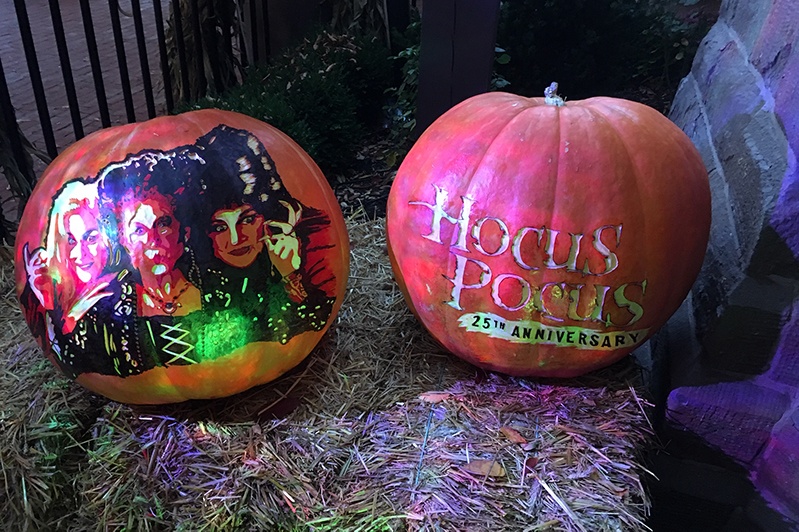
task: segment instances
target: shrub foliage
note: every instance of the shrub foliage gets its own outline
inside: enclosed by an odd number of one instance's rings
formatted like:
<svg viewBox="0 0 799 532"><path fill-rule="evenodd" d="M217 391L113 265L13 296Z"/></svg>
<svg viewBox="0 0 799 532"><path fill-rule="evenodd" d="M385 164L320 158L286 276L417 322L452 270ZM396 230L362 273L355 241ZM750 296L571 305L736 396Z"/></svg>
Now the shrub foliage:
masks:
<svg viewBox="0 0 799 532"><path fill-rule="evenodd" d="M326 172L338 170L346 166L353 158L358 145L381 118L384 93L392 81L392 72L388 49L376 38L336 34L322 30L312 38L307 38L266 65L249 71L244 82L239 86L218 97L209 97L192 104L191 109L214 107L243 113L267 122L286 133L301 145Z"/></svg>
<svg viewBox="0 0 799 532"><path fill-rule="evenodd" d="M530 96L542 96L544 88L555 79L573 100L603 94L608 95L628 89L634 84L644 84L657 88L667 88L674 85L687 74L698 42L712 21L694 9L691 15L684 15L686 0L574 0L567 2L556 0L513 0L502 3L497 38L512 59L497 69L511 84L514 93Z"/></svg>

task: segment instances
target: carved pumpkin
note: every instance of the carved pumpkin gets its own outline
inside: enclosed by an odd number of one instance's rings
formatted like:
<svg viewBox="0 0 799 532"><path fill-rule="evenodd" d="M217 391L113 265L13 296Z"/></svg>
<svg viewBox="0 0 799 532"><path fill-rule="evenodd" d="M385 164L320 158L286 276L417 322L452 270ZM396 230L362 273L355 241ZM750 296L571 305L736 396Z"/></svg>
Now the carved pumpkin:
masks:
<svg viewBox="0 0 799 532"><path fill-rule="evenodd" d="M27 322L46 355L67 374L87 388L120 402L159 403L226 396L276 378L305 359L331 324L341 304L348 276L349 256L346 226L333 192L316 164L293 140L267 124L233 112L204 110L101 130L73 144L45 170L24 210L16 241L16 288Z"/></svg>
<svg viewBox="0 0 799 532"><path fill-rule="evenodd" d="M521 376L571 377L614 363L649 338L680 305L698 274L707 244L710 221L710 197L707 173L699 154L686 135L660 113L644 105L619 99L600 97L564 103L552 91L547 98L525 98L505 93L488 93L471 98L446 112L423 133L402 163L388 198L387 235L394 273L412 310L433 336L451 352L480 367Z"/></svg>

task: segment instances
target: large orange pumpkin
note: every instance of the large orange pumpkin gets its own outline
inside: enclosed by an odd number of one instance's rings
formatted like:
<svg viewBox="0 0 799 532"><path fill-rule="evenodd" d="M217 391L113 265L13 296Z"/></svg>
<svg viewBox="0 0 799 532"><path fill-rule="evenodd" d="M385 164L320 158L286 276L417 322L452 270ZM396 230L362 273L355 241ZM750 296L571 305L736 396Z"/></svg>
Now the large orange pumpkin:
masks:
<svg viewBox="0 0 799 532"><path fill-rule="evenodd" d="M426 130L403 161L389 194L386 234L395 275L412 310L433 336L453 353L481 367L514 375L572 377L613 363L648 339L680 305L698 274L706 250L710 221L709 183L703 161L687 136L660 113L642 104L604 97L564 102L553 93L544 98L527 98L496 92L476 96L450 109Z"/></svg>
<svg viewBox="0 0 799 532"><path fill-rule="evenodd" d="M294 141L268 124L233 112L204 110L101 130L75 143L56 158L44 172L27 204L20 223L16 245L16 287L27 322L49 359L84 386L115 400L132 403L159 403L226 396L275 378L304 360L329 327L340 307L348 278L349 254L346 227L333 192L316 164Z"/></svg>

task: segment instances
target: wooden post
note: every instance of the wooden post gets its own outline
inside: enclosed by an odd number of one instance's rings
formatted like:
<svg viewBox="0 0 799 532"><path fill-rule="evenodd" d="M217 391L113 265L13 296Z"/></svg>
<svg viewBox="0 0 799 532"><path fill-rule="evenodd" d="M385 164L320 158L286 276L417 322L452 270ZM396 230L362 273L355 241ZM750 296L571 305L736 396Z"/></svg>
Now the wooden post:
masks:
<svg viewBox="0 0 799 532"><path fill-rule="evenodd" d="M454 105L470 97L488 91L492 73L500 0L437 0L424 3L422 10L422 23L419 89L417 104L417 120L414 136L418 137L434 120Z"/></svg>

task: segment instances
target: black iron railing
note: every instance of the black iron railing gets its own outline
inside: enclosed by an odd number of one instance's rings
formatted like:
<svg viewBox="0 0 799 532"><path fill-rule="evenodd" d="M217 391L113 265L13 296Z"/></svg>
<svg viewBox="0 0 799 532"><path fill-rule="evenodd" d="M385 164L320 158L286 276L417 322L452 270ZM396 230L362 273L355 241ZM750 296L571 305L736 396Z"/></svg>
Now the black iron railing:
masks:
<svg viewBox="0 0 799 532"><path fill-rule="evenodd" d="M26 5L24 0L14 0L15 8L30 77L43 134L45 144L48 154L54 158L57 154L57 149L43 84ZM14 135L14 127L9 135Z"/></svg>
<svg viewBox="0 0 799 532"><path fill-rule="evenodd" d="M29 12L42 18L41 7L15 0L13 4L41 131L35 141L43 141L45 151L50 158L57 157L59 149L51 113L52 95L43 79L42 72L51 73L54 65L47 63L43 70L41 59L51 50L56 50L63 81L74 140L82 139L89 130L113 125L108 90L121 91L124 105L124 121L131 122L155 117L159 112L172 113L179 101L203 97L208 92L221 93L233 81L241 81L246 65L264 61L269 55L268 11L267 0L228 0L221 2L194 0L79 0L80 17L70 17L73 25L65 29L65 21L59 0L49 0L49 16L52 22L52 35L33 34ZM0 149L8 150L18 166L29 164L30 157L25 150L27 144L16 126L19 115L2 66L17 64L21 57L0 57L0 107L3 129L0 133ZM82 33L85 37L85 50L75 49L76 42L70 42L73 55L88 57L94 91L79 94L67 36ZM231 76L228 68L224 76L216 62L205 56L208 50L220 50L233 60L235 76ZM114 47L116 64L103 57L106 47ZM133 18L133 32L123 27L122 16ZM218 18L214 6L234 12ZM144 106L136 106L134 94L143 95ZM219 19L234 22L220 27ZM107 37L109 32L113 38L98 42L98 37ZM72 139L61 138L61 144L69 144ZM86 117L87 108L94 110L92 116ZM38 30L44 21L35 20ZM111 31L99 29L107 27L110 20ZM83 28L75 28L76 20Z"/></svg>

